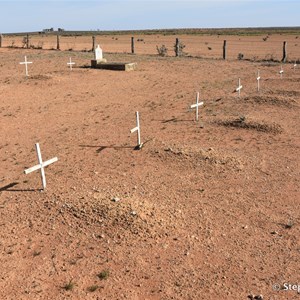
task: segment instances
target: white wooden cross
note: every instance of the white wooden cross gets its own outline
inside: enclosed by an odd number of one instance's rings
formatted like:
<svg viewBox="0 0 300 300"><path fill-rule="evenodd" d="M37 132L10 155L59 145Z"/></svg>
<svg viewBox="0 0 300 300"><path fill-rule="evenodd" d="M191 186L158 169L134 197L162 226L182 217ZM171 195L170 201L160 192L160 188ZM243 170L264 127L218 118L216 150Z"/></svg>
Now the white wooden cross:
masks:
<svg viewBox="0 0 300 300"><path fill-rule="evenodd" d="M260 79L261 79L260 75L260 71L258 69L257 74L257 90L259 93L260 85Z"/></svg>
<svg viewBox="0 0 300 300"><path fill-rule="evenodd" d="M141 139L140 130L139 114L138 110L136 113L136 124L137 126L129 131L132 133L136 131L137 131L137 144L136 149L141 149L142 147Z"/></svg>
<svg viewBox="0 0 300 300"><path fill-rule="evenodd" d="M240 92L243 86L241 85L241 81L239 77L238 82L238 86L235 91L238 92L239 98L240 96Z"/></svg>
<svg viewBox="0 0 300 300"><path fill-rule="evenodd" d="M73 63L70 56L70 62L66 64L70 66L70 70L72 71L72 65L76 64L75 63L74 61Z"/></svg>
<svg viewBox="0 0 300 300"><path fill-rule="evenodd" d="M28 66L26 65L31 64L32 64L32 62L28 62L27 59L26 55L25 57L25 61L24 62L20 62L20 64L25 64L25 67L26 77L28 77Z"/></svg>
<svg viewBox="0 0 300 300"><path fill-rule="evenodd" d="M196 108L196 121L198 121L199 117L199 106L201 106L205 103L204 102L200 102L199 104L199 92L197 92L196 99L196 104L194 104L190 106L191 109Z"/></svg>
<svg viewBox="0 0 300 300"><path fill-rule="evenodd" d="M39 164L25 170L24 173L27 174L40 169L41 171L41 176L43 188L44 191L46 188L46 180L44 168L49 165L59 160L57 159L59 158L55 157L45 162L42 161L41 151L40 150L39 143L36 143L35 145L37 153L38 159Z"/></svg>
<svg viewBox="0 0 300 300"><path fill-rule="evenodd" d="M281 64L281 69L279 73L280 73L280 76L282 80L283 73L283 71L284 73L283 68Z"/></svg>

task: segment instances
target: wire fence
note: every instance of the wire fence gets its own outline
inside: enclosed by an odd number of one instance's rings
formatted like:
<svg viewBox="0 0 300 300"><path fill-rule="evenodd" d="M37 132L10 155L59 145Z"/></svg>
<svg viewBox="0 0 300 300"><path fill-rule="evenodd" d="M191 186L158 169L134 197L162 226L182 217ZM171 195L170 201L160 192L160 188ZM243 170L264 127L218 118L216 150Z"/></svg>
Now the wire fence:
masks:
<svg viewBox="0 0 300 300"><path fill-rule="evenodd" d="M226 59L272 60L280 62L285 54L288 61L300 61L300 38L296 35L291 35L283 36L279 35L263 36L238 36L202 35L183 35L178 37L182 48L181 55L217 59L224 58L224 40L226 40ZM132 37L128 35L106 35L90 36L79 35L67 36L63 35L59 36L44 34L46 35L18 36L1 36L0 41L0 47L13 48L27 48L53 50L74 51L92 51L95 47L99 43L104 52L111 53L129 53L149 55L158 55L162 46L164 46L164 53L160 54L167 56L176 56L176 36L154 35L145 35ZM286 43L284 48L284 41Z"/></svg>

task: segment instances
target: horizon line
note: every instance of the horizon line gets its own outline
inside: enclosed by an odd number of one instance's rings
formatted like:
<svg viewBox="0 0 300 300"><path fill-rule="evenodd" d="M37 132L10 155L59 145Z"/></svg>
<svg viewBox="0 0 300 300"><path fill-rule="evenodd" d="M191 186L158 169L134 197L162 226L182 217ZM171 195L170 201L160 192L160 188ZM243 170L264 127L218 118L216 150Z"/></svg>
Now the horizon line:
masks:
<svg viewBox="0 0 300 300"><path fill-rule="evenodd" d="M300 30L300 26L296 25L297 26L259 26L251 27L253 26L239 27L189 27L167 28L158 28L136 29L93 29L85 30L79 29L81 30L71 29L63 29L63 31L58 30L54 30L54 26L52 31L48 32L44 31L45 29L40 30L36 31L12 32L0 32L1 35L14 35L18 34L41 33L49 34L54 33L58 33L64 34L62 33L77 32L103 32L101 33L110 32L126 32L155 31L167 31L198 30L235 30L240 30L238 29L247 30L270 30L287 29Z"/></svg>

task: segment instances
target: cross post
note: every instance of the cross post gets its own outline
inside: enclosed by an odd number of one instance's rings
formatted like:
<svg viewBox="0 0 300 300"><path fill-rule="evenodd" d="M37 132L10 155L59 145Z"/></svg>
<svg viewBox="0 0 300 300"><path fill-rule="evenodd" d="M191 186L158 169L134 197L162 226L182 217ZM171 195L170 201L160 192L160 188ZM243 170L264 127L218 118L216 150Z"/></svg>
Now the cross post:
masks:
<svg viewBox="0 0 300 300"><path fill-rule="evenodd" d="M139 117L139 113L137 110L136 115L136 127L132 129L131 130L130 132L132 133L136 131L137 131L137 147L136 145L135 149L141 149L143 144L141 142L140 126Z"/></svg>
<svg viewBox="0 0 300 300"><path fill-rule="evenodd" d="M26 77L28 77L28 66L26 65L31 64L32 64L32 62L28 62L27 59L26 55L25 58L24 62L20 62L20 64L25 64L25 67Z"/></svg>
<svg viewBox="0 0 300 300"><path fill-rule="evenodd" d="M238 96L240 97L240 92L243 86L241 85L241 81L239 77L238 82L238 87L236 88L236 92L238 92Z"/></svg>
<svg viewBox="0 0 300 300"><path fill-rule="evenodd" d="M261 79L260 75L260 71L258 69L257 74L257 90L259 93L260 85L260 79Z"/></svg>
<svg viewBox="0 0 300 300"><path fill-rule="evenodd" d="M191 109L196 108L196 120L198 123L199 117L199 106L201 106L205 103L204 102L200 102L199 104L199 92L197 92L196 97L196 104L191 105L190 107Z"/></svg>
<svg viewBox="0 0 300 300"><path fill-rule="evenodd" d="M70 66L70 70L72 71L72 65L76 64L74 63L76 62L72 62L71 56L70 59L69 63L66 64Z"/></svg>
<svg viewBox="0 0 300 300"><path fill-rule="evenodd" d="M280 73L281 80L283 77L283 71L284 73L283 68L281 64L281 68L279 73Z"/></svg>
<svg viewBox="0 0 300 300"><path fill-rule="evenodd" d="M59 160L57 159L59 158L55 157L47 161L43 162L40 149L39 143L36 143L35 145L39 164L25 170L24 172L26 175L32 172L40 169L43 188L44 191L46 188L46 178L44 168L49 165Z"/></svg>

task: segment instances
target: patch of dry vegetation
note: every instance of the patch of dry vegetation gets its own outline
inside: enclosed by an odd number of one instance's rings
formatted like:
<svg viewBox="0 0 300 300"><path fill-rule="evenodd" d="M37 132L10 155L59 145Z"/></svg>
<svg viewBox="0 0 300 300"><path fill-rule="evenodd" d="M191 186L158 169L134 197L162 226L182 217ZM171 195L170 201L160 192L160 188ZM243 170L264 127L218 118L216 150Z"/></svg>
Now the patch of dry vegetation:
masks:
<svg viewBox="0 0 300 300"><path fill-rule="evenodd" d="M242 117L235 119L223 120L217 121L217 124L221 126L237 128L252 130L253 130L266 133L275 134L279 134L283 132L283 130L282 126L276 123L270 123L272 124L262 121L248 120L244 117Z"/></svg>
<svg viewBox="0 0 300 300"><path fill-rule="evenodd" d="M274 96L263 96L257 95L259 96L254 96L249 98L245 98L245 101L257 104L264 105L285 106L284 107L290 108L297 103L296 102L294 99L290 98Z"/></svg>

